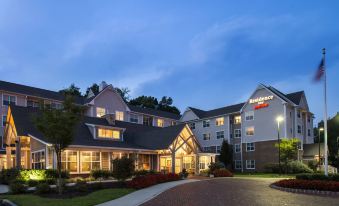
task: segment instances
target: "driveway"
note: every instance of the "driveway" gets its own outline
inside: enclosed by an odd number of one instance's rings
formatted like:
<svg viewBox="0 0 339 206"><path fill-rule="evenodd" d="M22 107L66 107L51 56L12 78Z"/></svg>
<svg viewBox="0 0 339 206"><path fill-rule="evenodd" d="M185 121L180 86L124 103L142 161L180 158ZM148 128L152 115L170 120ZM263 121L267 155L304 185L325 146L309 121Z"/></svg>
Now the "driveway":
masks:
<svg viewBox="0 0 339 206"><path fill-rule="evenodd" d="M237 206L242 205L246 206L251 205L266 206L275 205L291 205L295 206L298 205L302 206L306 205L309 206L313 205L317 206L322 205L331 206L329 205L338 206L339 204L339 198L337 197L316 196L301 194L290 193L277 190L270 188L268 185L278 179L258 178L223 178L221 179L216 179L200 181L186 184L175 187L162 193L155 198L143 204L143 206L181 206L190 205L199 206L214 205L212 206L221 205L233 205Z"/></svg>

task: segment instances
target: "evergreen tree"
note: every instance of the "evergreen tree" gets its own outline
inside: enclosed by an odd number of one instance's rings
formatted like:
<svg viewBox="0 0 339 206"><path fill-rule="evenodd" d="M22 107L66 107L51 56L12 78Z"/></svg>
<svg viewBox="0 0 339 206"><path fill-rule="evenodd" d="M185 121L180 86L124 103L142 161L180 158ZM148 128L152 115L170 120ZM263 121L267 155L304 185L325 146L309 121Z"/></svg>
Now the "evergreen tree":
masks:
<svg viewBox="0 0 339 206"><path fill-rule="evenodd" d="M224 139L222 143L221 149L220 152L219 161L223 163L224 163L225 167L226 167L230 168L232 165L233 155L233 151L231 145L229 145L228 141Z"/></svg>

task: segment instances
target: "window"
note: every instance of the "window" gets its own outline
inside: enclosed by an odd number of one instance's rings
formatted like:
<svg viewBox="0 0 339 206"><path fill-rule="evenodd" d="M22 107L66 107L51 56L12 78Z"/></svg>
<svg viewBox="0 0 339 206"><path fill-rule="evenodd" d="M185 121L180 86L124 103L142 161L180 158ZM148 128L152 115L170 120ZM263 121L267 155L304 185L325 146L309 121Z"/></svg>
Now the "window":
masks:
<svg viewBox="0 0 339 206"><path fill-rule="evenodd" d="M301 118L301 112L299 111L297 111L297 117L300 118Z"/></svg>
<svg viewBox="0 0 339 206"><path fill-rule="evenodd" d="M235 149L235 153L237 153L241 152L241 149L240 144L235 144L234 147L235 147L234 151Z"/></svg>
<svg viewBox="0 0 339 206"><path fill-rule="evenodd" d="M241 136L241 130L239 129L235 129L234 132L234 137L236 138L240 138Z"/></svg>
<svg viewBox="0 0 339 206"><path fill-rule="evenodd" d="M235 169L241 169L242 168L242 164L241 160L235 160Z"/></svg>
<svg viewBox="0 0 339 206"><path fill-rule="evenodd" d="M2 126L5 127L6 125L7 116L5 115L3 115L2 118Z"/></svg>
<svg viewBox="0 0 339 206"><path fill-rule="evenodd" d="M246 146L246 150L247 152L251 151L255 151L255 144L253 143L247 143Z"/></svg>
<svg viewBox="0 0 339 206"><path fill-rule="evenodd" d="M7 95L3 95L3 105L8 105L12 104L15 105L16 103L16 96Z"/></svg>
<svg viewBox="0 0 339 206"><path fill-rule="evenodd" d="M221 146L216 146L216 153L220 153L221 149Z"/></svg>
<svg viewBox="0 0 339 206"><path fill-rule="evenodd" d="M120 130L106 129L102 128L98 128L98 137L101 138L119 139L121 138L121 134Z"/></svg>
<svg viewBox="0 0 339 206"><path fill-rule="evenodd" d="M134 123L138 123L138 116L133 114L130 114L130 122Z"/></svg>
<svg viewBox="0 0 339 206"><path fill-rule="evenodd" d="M82 172L89 172L92 170L99 170L100 168L100 152L82 152L84 151L80 152L81 171Z"/></svg>
<svg viewBox="0 0 339 206"><path fill-rule="evenodd" d="M205 120L204 119L203 124L204 129L205 127L209 127L210 125L210 120Z"/></svg>
<svg viewBox="0 0 339 206"><path fill-rule="evenodd" d="M247 127L246 130L246 135L249 136L253 136L254 134L254 127Z"/></svg>
<svg viewBox="0 0 339 206"><path fill-rule="evenodd" d="M241 116L239 115L240 116L235 116L234 119L234 124L241 124Z"/></svg>
<svg viewBox="0 0 339 206"><path fill-rule="evenodd" d="M105 108L97 107L96 110L96 115L97 117L101 117L105 115L106 113L106 112Z"/></svg>
<svg viewBox="0 0 339 206"><path fill-rule="evenodd" d="M192 156L186 156L184 157L183 158L183 166L182 164L183 168L185 168L187 170L191 169L193 167L194 161Z"/></svg>
<svg viewBox="0 0 339 206"><path fill-rule="evenodd" d="M177 122L175 121L171 121L171 126L173 126L177 125Z"/></svg>
<svg viewBox="0 0 339 206"><path fill-rule="evenodd" d="M191 129L195 129L195 123L189 123L190 130Z"/></svg>
<svg viewBox="0 0 339 206"><path fill-rule="evenodd" d="M297 130L298 133L301 134L301 130L302 130L300 125L298 125Z"/></svg>
<svg viewBox="0 0 339 206"><path fill-rule="evenodd" d="M207 169L210 162L210 158L207 156L200 156L199 159L199 169L203 170Z"/></svg>
<svg viewBox="0 0 339 206"><path fill-rule="evenodd" d="M221 118L217 118L216 121L216 126L220 126L224 125L224 117L219 117Z"/></svg>
<svg viewBox="0 0 339 206"><path fill-rule="evenodd" d="M51 104L51 108L54 109L62 109L63 107L63 105L59 103L52 102Z"/></svg>
<svg viewBox="0 0 339 206"><path fill-rule="evenodd" d="M61 157L62 167L63 170L68 170L70 172L78 172L78 155L76 151L65 151L61 153Z"/></svg>
<svg viewBox="0 0 339 206"><path fill-rule="evenodd" d="M203 140L210 140L210 133L205 133L207 134L203 134Z"/></svg>
<svg viewBox="0 0 339 206"><path fill-rule="evenodd" d="M308 129L308 136L311 136L311 131L312 130Z"/></svg>
<svg viewBox="0 0 339 206"><path fill-rule="evenodd" d="M120 121L124 121L124 113L121 111L116 111L115 114L116 120Z"/></svg>
<svg viewBox="0 0 339 206"><path fill-rule="evenodd" d="M255 169L255 160L246 160L246 169Z"/></svg>
<svg viewBox="0 0 339 206"><path fill-rule="evenodd" d="M143 125L149 126L153 126L153 118L150 116L143 116Z"/></svg>
<svg viewBox="0 0 339 206"><path fill-rule="evenodd" d="M254 119L254 111L248 111L250 112L245 112L245 119L246 121L250 121Z"/></svg>
<svg viewBox="0 0 339 206"><path fill-rule="evenodd" d="M164 120L162 119L157 119L157 126L160 127L164 127Z"/></svg>
<svg viewBox="0 0 339 206"><path fill-rule="evenodd" d="M215 133L217 134L216 135L217 139L223 139L224 137L224 131L219 131Z"/></svg>
<svg viewBox="0 0 339 206"><path fill-rule="evenodd" d="M311 120L310 115L307 115L307 120L309 124Z"/></svg>
<svg viewBox="0 0 339 206"><path fill-rule="evenodd" d="M38 108L40 105L38 101L31 100L27 100L27 107L29 107Z"/></svg>
<svg viewBox="0 0 339 206"><path fill-rule="evenodd" d="M45 169L45 151L38 151L36 152L32 152L32 169Z"/></svg>

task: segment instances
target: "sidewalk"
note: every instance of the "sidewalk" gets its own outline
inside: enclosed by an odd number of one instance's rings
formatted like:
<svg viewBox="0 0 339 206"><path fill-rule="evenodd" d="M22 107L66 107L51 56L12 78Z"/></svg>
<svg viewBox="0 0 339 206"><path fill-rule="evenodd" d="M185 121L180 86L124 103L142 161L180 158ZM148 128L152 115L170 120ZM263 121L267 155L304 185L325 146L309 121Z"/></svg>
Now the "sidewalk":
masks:
<svg viewBox="0 0 339 206"><path fill-rule="evenodd" d="M169 182L156 185L143 189L134 192L120 198L103 203L98 205L99 206L135 206L140 205L155 197L161 193L167 190L176 186L192 182L200 181L199 180L191 179L186 179L188 180L183 180L179 181Z"/></svg>

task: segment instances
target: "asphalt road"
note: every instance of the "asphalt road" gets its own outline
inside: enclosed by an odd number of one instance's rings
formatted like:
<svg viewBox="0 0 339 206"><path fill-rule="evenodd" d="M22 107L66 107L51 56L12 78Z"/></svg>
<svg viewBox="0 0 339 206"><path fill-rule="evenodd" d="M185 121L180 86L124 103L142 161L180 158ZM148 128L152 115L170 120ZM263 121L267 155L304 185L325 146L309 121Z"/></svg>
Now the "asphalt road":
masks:
<svg viewBox="0 0 339 206"><path fill-rule="evenodd" d="M318 196L285 192L273 189L269 187L269 184L277 180L274 179L256 178L227 178L225 179L215 179L196 182L186 184L175 187L162 193L153 199L143 204L143 206L207 206L211 205L215 206L219 205L252 206L250 205L267 206L289 205L298 206L296 205L305 206L339 206L339 197Z"/></svg>

